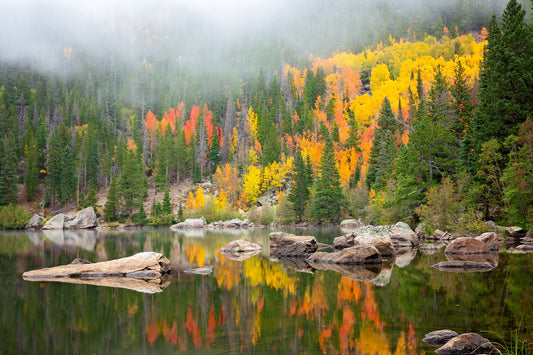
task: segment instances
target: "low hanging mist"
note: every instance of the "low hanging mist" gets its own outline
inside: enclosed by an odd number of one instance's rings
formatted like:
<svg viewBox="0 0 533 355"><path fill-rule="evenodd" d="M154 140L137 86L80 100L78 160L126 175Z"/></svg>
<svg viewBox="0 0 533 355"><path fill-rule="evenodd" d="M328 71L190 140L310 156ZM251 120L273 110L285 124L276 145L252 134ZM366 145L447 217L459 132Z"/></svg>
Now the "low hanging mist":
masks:
<svg viewBox="0 0 533 355"><path fill-rule="evenodd" d="M261 67L278 68L285 63L293 63L308 59L310 55L328 55L336 51L347 50L355 51L380 40L386 40L390 34L398 37L403 35L411 22L420 24L421 32L428 26L445 26L448 19L454 16L464 16L466 21L459 31L467 32L470 19L461 11L466 0L460 0L436 3L428 0L358 0L259 0L255 1L241 0L201 0L195 1L169 0L154 2L146 0L73 2L68 0L43 1L37 0L5 0L0 3L0 30L3 35L0 41L0 60L14 63L21 62L56 72L76 69L78 61L70 59L83 56L111 63L123 63L129 66L157 63L166 67L176 65L205 72L244 74L248 72L256 73ZM481 17L476 15L476 21L482 21L495 12L500 12L505 4L503 0L481 1L478 7Z"/></svg>

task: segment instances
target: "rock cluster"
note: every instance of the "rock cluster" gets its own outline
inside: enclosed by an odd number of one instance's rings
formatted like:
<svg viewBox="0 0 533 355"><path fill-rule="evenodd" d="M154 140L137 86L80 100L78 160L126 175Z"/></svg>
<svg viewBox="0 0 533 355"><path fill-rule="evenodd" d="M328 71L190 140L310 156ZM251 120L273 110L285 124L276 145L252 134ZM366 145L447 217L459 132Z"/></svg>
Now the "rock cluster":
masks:
<svg viewBox="0 0 533 355"><path fill-rule="evenodd" d="M434 352L440 355L457 354L501 354L501 352L487 339L475 333L466 333L458 335L457 333L451 330L441 330L427 333L423 340L427 344L435 346L441 346Z"/></svg>
<svg viewBox="0 0 533 355"><path fill-rule="evenodd" d="M64 214L61 213L56 215L46 222L42 229L45 230L80 229L86 229L95 228L97 225L97 221L96 214L93 207L88 207L72 215ZM28 224L27 228L36 228L37 222L40 219L38 215L33 216ZM39 226L42 221L39 222Z"/></svg>

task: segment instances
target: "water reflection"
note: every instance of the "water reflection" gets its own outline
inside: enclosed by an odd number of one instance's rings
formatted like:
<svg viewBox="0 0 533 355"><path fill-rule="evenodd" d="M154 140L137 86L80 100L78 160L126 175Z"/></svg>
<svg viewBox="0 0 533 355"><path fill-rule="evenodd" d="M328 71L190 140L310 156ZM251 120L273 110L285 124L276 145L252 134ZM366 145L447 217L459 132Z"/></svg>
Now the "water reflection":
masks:
<svg viewBox="0 0 533 355"><path fill-rule="evenodd" d="M499 255L498 268L486 273L461 274L440 272L429 266L446 259L442 251L427 256L408 249L392 262L376 267L344 267L332 269L330 265L311 265L296 259L270 258L268 244L268 230L249 230L237 235L218 231L207 231L201 239L166 230L137 230L129 232L97 233L85 241L63 235L63 245L42 235L14 233L0 235L0 278L3 291L0 298L2 339L0 353L19 353L43 351L47 353L172 352L248 352L307 353L415 354L434 351L420 341L425 334L436 329L450 328L459 332L489 330L491 340L501 342L509 330L522 326L524 339L532 343L531 330L533 323L533 259L531 255ZM174 272L162 292L149 295L121 288L55 283L26 283L19 277L24 270L69 263L77 256L91 261L110 260L134 254L145 249L163 253L171 260ZM264 251L243 261L236 261L219 253L220 247L232 240L241 238L262 245ZM200 267L211 268L213 272L205 275L189 274L184 271ZM333 235L326 235L318 241L329 243ZM300 234L317 235L306 230Z"/></svg>

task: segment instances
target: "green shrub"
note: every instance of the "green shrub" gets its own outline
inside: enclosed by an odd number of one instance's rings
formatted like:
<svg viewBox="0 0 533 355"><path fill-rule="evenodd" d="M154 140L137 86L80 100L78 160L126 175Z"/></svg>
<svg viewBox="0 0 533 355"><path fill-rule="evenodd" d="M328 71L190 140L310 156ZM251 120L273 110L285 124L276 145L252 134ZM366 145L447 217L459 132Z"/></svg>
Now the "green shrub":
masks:
<svg viewBox="0 0 533 355"><path fill-rule="evenodd" d="M10 204L0 208L0 229L23 229L29 221L31 217L31 213L27 207L21 206L17 206Z"/></svg>
<svg viewBox="0 0 533 355"><path fill-rule="evenodd" d="M176 223L175 217L172 213L167 215L162 215L150 217L148 221L148 225L151 226L170 226Z"/></svg>
<svg viewBox="0 0 533 355"><path fill-rule="evenodd" d="M248 215L248 219L252 222L258 224L264 225L268 225L274 222L276 215L276 207L272 206L265 205L260 207L253 207L249 210Z"/></svg>

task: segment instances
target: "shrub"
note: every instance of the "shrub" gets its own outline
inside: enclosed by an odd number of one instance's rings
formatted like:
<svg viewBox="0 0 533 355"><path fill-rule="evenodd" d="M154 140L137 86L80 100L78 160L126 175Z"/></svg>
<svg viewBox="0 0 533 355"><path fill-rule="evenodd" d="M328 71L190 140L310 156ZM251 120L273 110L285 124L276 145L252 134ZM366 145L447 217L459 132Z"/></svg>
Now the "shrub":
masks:
<svg viewBox="0 0 533 355"><path fill-rule="evenodd" d="M10 204L0 208L0 229L23 229L29 221L31 217L31 213L27 207L21 206L17 206Z"/></svg>
<svg viewBox="0 0 533 355"><path fill-rule="evenodd" d="M265 205L266 206L257 207L255 206L250 209L248 213L248 217L250 221L259 224L264 225L268 225L274 222L276 215L276 207Z"/></svg>

